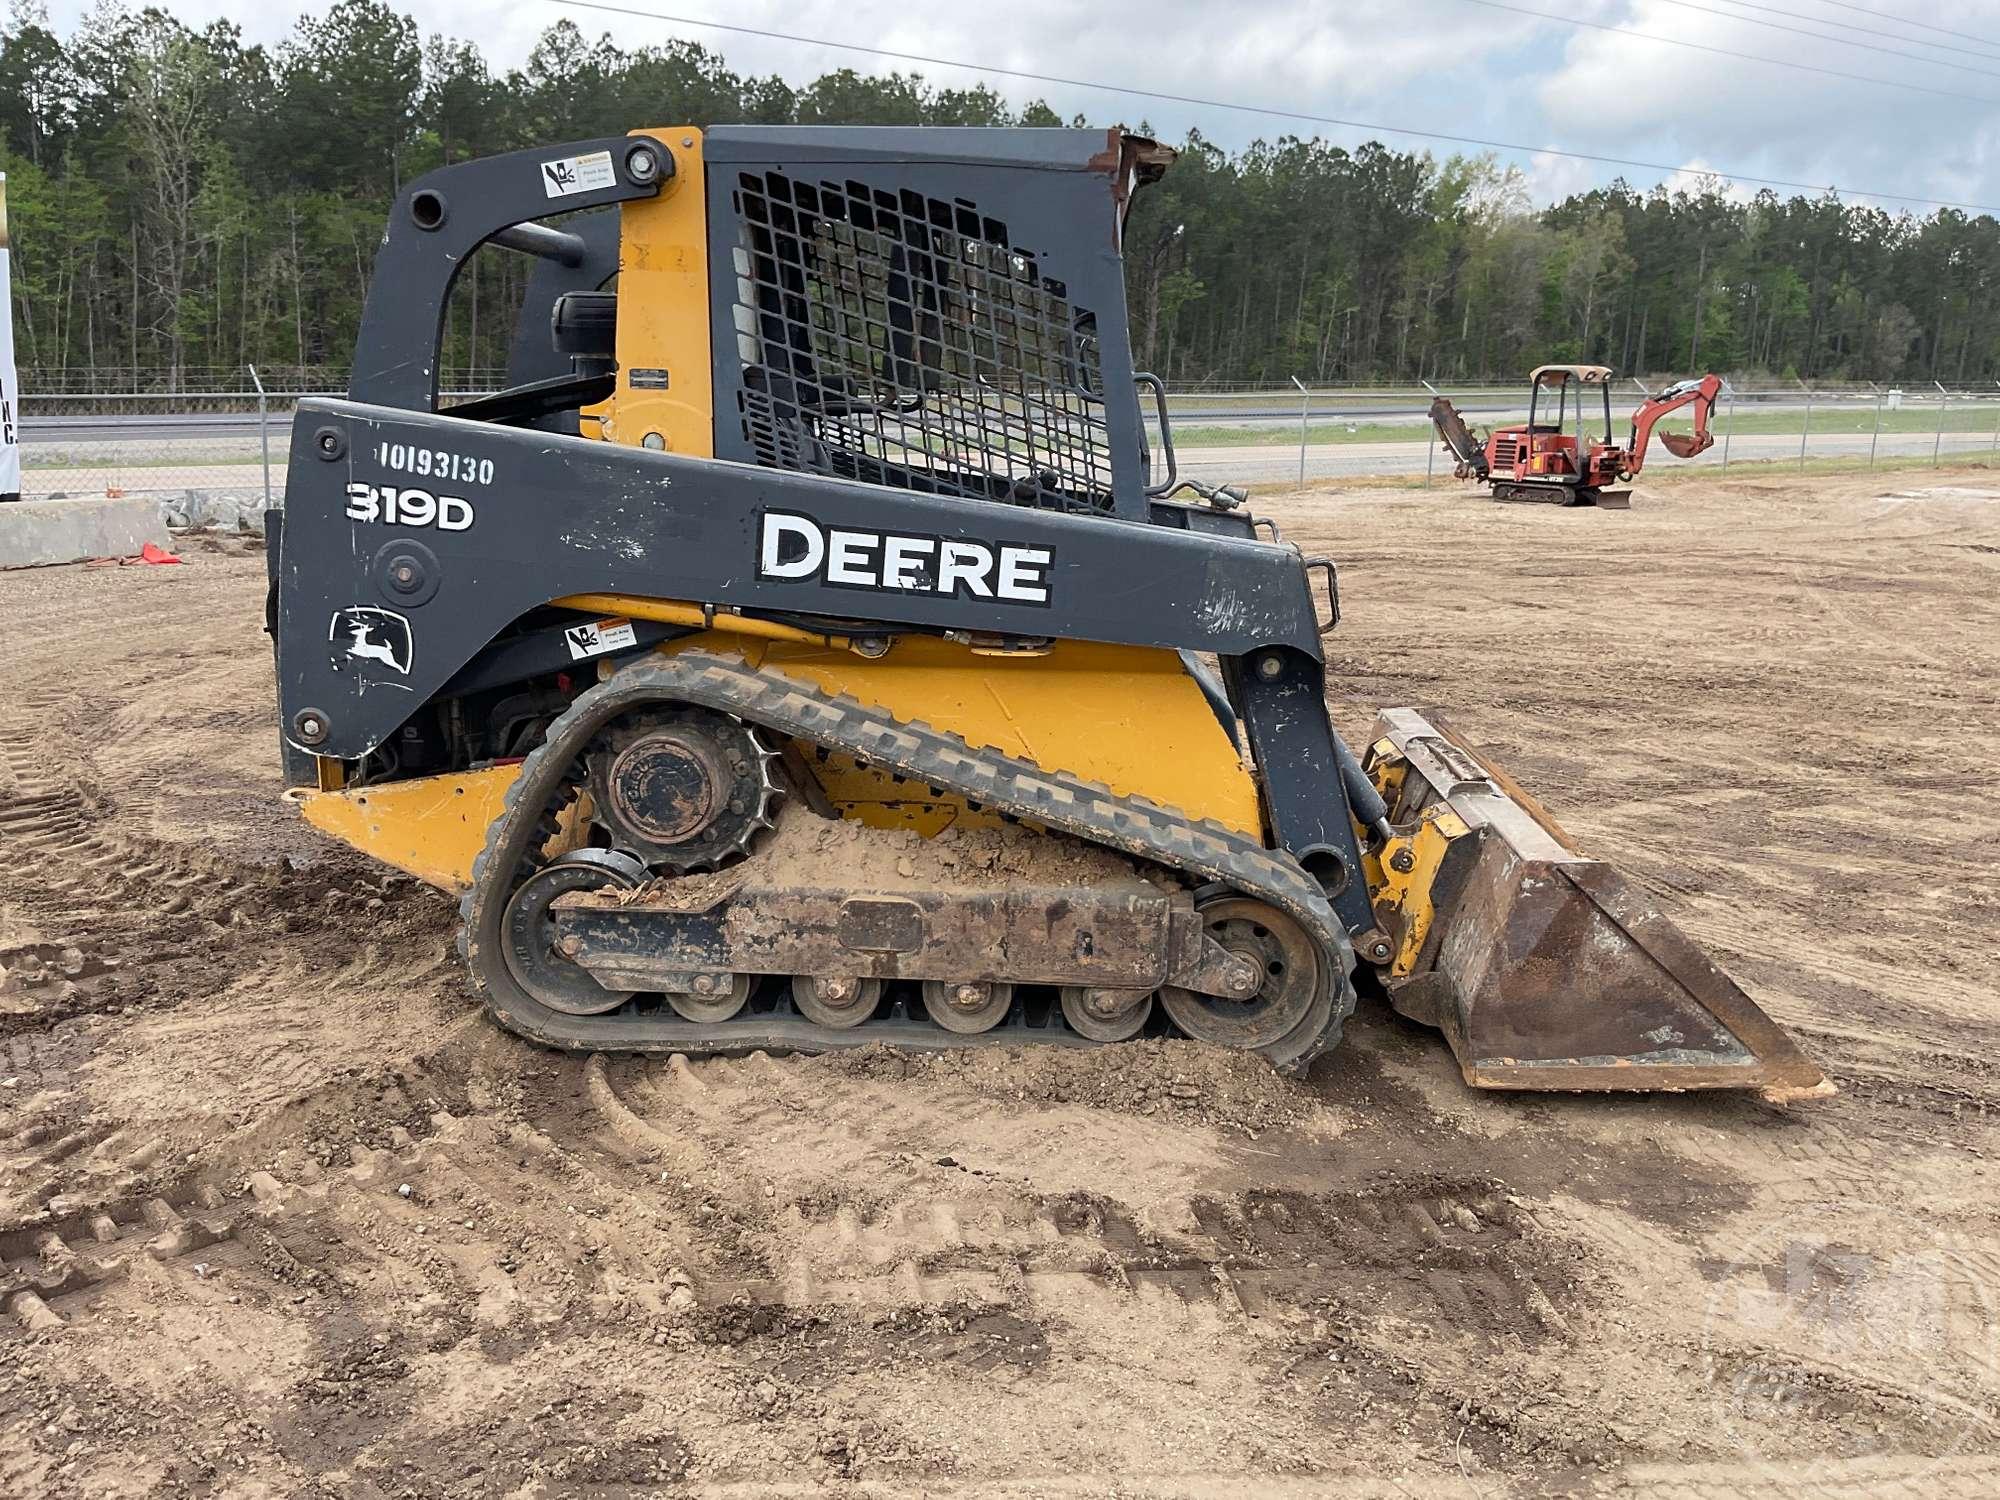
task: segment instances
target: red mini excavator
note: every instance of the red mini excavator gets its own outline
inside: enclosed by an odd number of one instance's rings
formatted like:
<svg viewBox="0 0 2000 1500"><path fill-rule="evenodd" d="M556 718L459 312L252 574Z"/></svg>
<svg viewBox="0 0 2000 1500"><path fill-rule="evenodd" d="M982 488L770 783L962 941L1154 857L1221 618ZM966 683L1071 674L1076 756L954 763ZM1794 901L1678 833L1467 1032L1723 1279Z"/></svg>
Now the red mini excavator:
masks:
<svg viewBox="0 0 2000 1500"><path fill-rule="evenodd" d="M1613 371L1600 365L1545 365L1533 370L1527 424L1494 429L1482 445L1451 401L1440 394L1431 405L1430 416L1441 437L1457 458L1456 475L1491 484L1493 499L1629 509L1630 491L1605 487L1638 475L1657 422L1685 405L1693 404L1692 434L1659 433L1660 440L1675 457L1692 458L1713 444L1708 422L1722 382L1714 373L1675 383L1634 410L1629 443L1622 447L1613 441L1610 383ZM1600 401L1603 425L1601 438L1585 432Z"/></svg>

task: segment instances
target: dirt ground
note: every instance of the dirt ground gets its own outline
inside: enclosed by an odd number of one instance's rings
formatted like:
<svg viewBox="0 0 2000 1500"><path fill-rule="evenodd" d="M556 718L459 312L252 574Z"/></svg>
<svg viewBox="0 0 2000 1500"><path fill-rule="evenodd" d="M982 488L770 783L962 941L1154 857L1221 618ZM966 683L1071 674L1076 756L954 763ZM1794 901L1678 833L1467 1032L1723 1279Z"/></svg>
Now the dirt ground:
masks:
<svg viewBox="0 0 2000 1500"><path fill-rule="evenodd" d="M451 903L319 840L279 798L260 556L241 542L188 542L182 568L63 568L0 576L0 1328L0 1495L700 1495L1035 1496L1988 1495L2000 1490L2000 1074L2000 812L2000 473L1921 471L1805 481L1771 477L1644 485L1630 514L1496 506L1455 490L1328 490L1261 503L1296 541L1340 560L1347 619L1330 644L1337 719L1358 737L1378 704L1433 705L1490 748L1591 848L1627 870L1827 1066L1839 1097L1778 1108L1752 1098L1475 1096L1435 1035L1368 1006L1304 1081L1185 1043L953 1056L638 1062L539 1052L484 1023L458 968Z"/></svg>

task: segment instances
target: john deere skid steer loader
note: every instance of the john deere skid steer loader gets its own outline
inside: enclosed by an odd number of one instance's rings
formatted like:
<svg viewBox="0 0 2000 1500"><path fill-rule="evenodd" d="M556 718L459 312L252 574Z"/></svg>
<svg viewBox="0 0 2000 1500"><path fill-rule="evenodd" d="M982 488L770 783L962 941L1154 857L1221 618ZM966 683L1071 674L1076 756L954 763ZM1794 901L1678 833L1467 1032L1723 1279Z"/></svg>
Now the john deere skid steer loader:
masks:
<svg viewBox="0 0 2000 1500"><path fill-rule="evenodd" d="M1338 619L1335 571L1240 509L1241 493L1177 478L1161 382L1131 368L1119 243L1131 194L1166 168L1171 152L1114 130L657 129L448 166L402 192L374 266L348 397L300 404L283 511L270 516L272 605L286 764L307 820L462 898L462 952L497 1021L558 1048L704 1052L857 1046L1092 1045L1176 1033L1301 1067L1338 1039L1361 977L1446 1036L1473 1085L1536 1089L1755 1087L1788 1094L1823 1086L1819 1070L1634 888L1590 858L1447 727L1409 708L1386 712L1357 758L1329 722L1321 641ZM448 292L469 254L489 243L533 258L504 391L440 410L437 354ZM1150 453L1140 391L1159 405L1159 449Z"/></svg>

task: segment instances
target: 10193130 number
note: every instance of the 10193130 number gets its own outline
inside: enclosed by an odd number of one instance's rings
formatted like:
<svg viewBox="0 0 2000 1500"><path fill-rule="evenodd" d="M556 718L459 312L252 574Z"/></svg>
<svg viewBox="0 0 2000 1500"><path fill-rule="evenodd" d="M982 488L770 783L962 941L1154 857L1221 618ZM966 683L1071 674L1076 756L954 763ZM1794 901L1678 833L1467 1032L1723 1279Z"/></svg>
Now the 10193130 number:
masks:
<svg viewBox="0 0 2000 1500"><path fill-rule="evenodd" d="M384 441L377 444L376 458L383 467L400 472L453 483L489 486L494 482L495 468L493 460L476 458L447 450Z"/></svg>

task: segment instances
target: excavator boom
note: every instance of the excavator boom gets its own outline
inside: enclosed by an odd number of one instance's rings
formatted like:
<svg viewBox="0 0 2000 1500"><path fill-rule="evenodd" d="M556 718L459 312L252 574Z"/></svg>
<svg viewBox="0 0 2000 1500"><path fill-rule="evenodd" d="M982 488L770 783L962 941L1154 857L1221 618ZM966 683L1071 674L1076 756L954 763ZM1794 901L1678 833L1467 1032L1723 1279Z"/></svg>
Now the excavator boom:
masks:
<svg viewBox="0 0 2000 1500"><path fill-rule="evenodd" d="M1687 435L1660 431L1660 442L1678 459L1692 458L1712 446L1713 436L1709 429L1709 419L1722 382L1719 377L1711 374L1699 378L1678 382L1650 399L1634 412L1627 473L1637 475L1643 466L1647 446L1657 424L1661 419L1687 405L1693 404L1693 431Z"/></svg>

